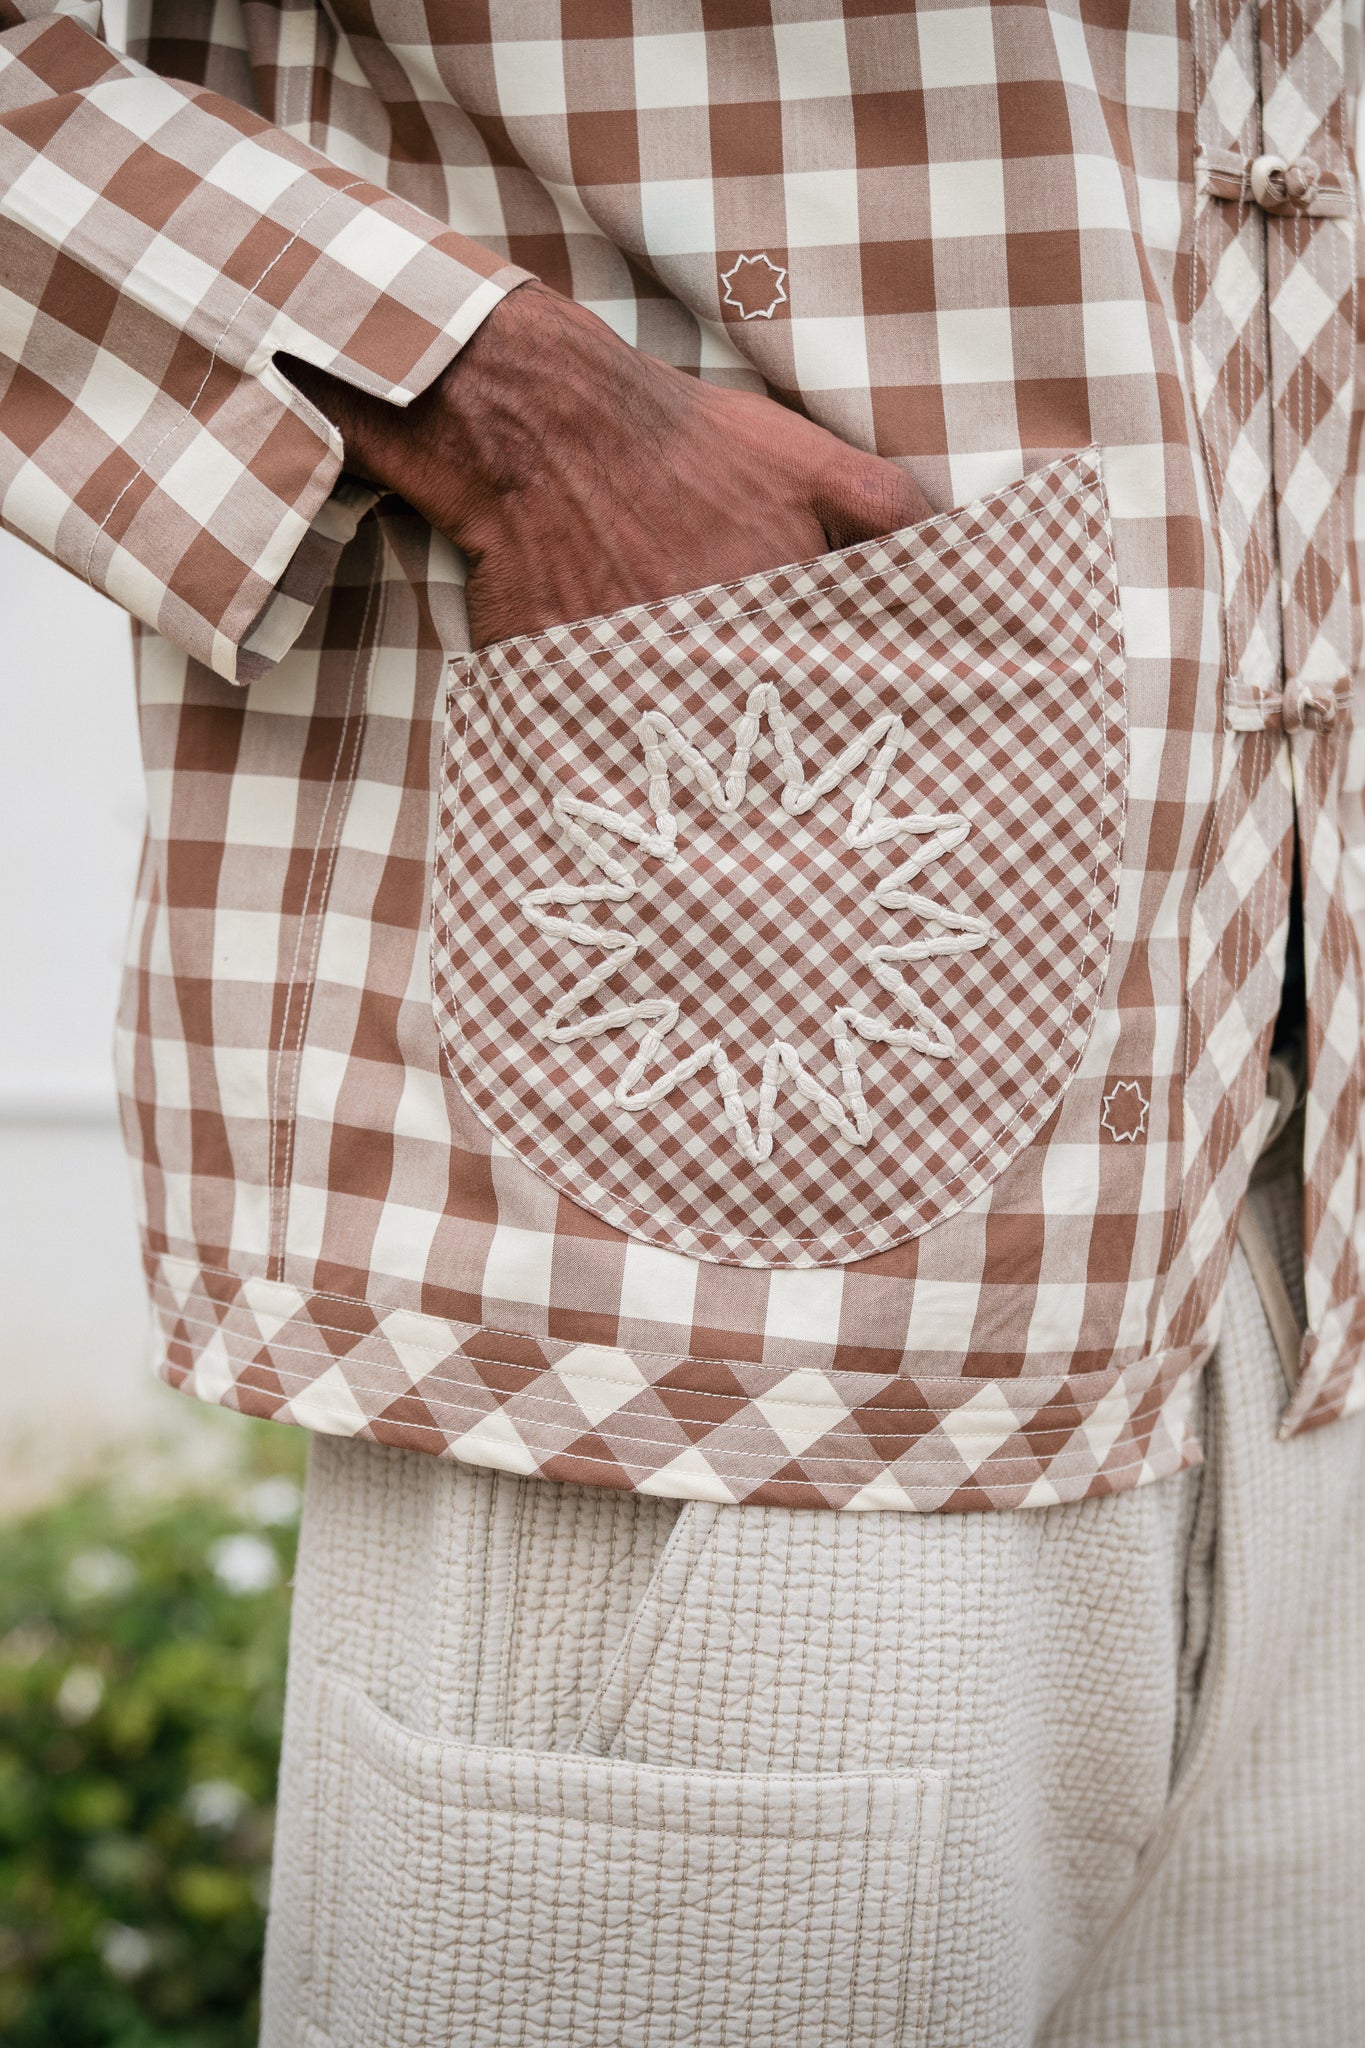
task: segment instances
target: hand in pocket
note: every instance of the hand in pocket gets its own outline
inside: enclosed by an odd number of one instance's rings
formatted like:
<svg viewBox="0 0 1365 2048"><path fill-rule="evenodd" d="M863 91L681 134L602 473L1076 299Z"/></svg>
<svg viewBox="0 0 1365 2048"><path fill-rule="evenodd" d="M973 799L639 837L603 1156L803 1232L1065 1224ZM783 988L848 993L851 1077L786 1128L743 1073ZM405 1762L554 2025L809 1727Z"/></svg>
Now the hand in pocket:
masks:
<svg viewBox="0 0 1365 2048"><path fill-rule="evenodd" d="M441 379L405 411L358 393L304 364L288 362L289 374L341 427L351 470L401 495L469 555L469 625L475 647L761 571L892 532L930 513L919 487L892 463L849 447L829 432L762 395L707 385L627 345L593 314L535 281L511 293L487 319Z"/></svg>
<svg viewBox="0 0 1365 2048"><path fill-rule="evenodd" d="M1110 534L1098 457L1085 449L996 494L893 535L780 569L493 646L454 665L433 887L433 997L450 1073L476 1115L529 1168L614 1228L688 1257L756 1267L856 1262L920 1234L963 1209L1020 1154L1055 1108L1088 1042L1107 968L1123 834L1125 770L1124 669Z"/></svg>

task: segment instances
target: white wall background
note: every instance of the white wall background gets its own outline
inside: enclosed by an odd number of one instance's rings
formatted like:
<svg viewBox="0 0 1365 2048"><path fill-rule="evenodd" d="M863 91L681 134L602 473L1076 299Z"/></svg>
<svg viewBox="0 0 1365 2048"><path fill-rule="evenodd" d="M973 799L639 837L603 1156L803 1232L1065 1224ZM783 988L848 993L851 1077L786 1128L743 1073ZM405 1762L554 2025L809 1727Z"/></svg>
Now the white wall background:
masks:
<svg viewBox="0 0 1365 2048"><path fill-rule="evenodd" d="M5 885L0 894L0 932L8 988L0 1013L0 1116L90 1123L112 1117L111 1010L141 831L143 808L127 622L117 608L7 534L0 533L0 731L0 856Z"/></svg>
<svg viewBox="0 0 1365 2048"><path fill-rule="evenodd" d="M0 538L0 1507L22 1505L71 1472L104 1461L118 1439L179 1432L184 1402L149 1379L146 1323L128 1174L116 1125L111 1043L120 959L136 872L142 823L142 793L126 619L113 606L6 534Z"/></svg>

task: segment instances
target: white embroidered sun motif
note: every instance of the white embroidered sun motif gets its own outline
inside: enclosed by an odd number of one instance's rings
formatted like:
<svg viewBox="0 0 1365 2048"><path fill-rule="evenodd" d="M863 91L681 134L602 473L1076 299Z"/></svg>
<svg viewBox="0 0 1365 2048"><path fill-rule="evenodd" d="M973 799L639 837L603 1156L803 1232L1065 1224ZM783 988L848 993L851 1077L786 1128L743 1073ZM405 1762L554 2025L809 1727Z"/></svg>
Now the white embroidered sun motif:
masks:
<svg viewBox="0 0 1365 2048"><path fill-rule="evenodd" d="M773 262L765 251L755 254L741 254L727 271L721 273L721 281L725 288L723 303L739 311L742 319L771 319L779 306L787 303L788 295L785 286L787 269Z"/></svg>
<svg viewBox="0 0 1365 2048"><path fill-rule="evenodd" d="M1116 1084L1103 1098L1101 1124L1117 1142L1136 1142L1137 1138L1145 1134L1149 1105L1146 1095L1137 1082L1125 1081Z"/></svg>
<svg viewBox="0 0 1365 2048"><path fill-rule="evenodd" d="M772 1157L783 1089L793 1090L845 1143L870 1145L879 1123L863 1091L864 1049L877 1046L951 1061L957 1052L951 1030L906 980L914 963L978 950L995 936L988 922L910 886L925 870L964 844L971 826L959 812L886 813L879 802L908 737L899 714L877 715L828 765L809 778L775 684L753 688L733 728L731 758L722 773L658 710L640 716L636 737L648 781L649 820L627 812L614 794L600 802L559 792L551 814L585 874L525 893L517 906L541 936L591 962L553 1002L535 1027L546 1041L564 1046L634 1029L640 1043L610 1097L617 1110L637 1114L694 1085L711 1090L715 1116L746 1161L759 1166ZM891 1018L833 998L824 1016L835 1054L831 1086L811 1069L808 1050L761 1026L744 1048L762 1068L756 1101L750 1099L713 1022L707 1037L704 1000L690 1004L667 982L696 983L718 972L743 1001L747 974L757 1009L760 980L800 984L804 1000L807 962L783 949L786 918L769 904L766 933L745 958L707 937L708 931L763 931L764 895L817 899L829 865L846 868L853 856L859 869L841 877L843 916L853 934L852 964L891 999ZM794 847L800 819L848 784L851 799L838 855ZM750 766L766 721L780 788L780 810L774 817L769 783L750 793ZM661 882L673 887L671 967L662 943L651 954L650 915L661 915ZM738 858L726 839L757 806L760 812L755 843ZM690 899L689 842L710 832L705 868ZM697 807L690 824L674 805L673 776L685 775ZM670 1059L667 1042L681 1022L694 1049ZM727 910L722 894L728 878L751 893ZM887 938L855 943L878 920L893 927ZM681 930L690 956L680 969L675 940ZM610 992L633 968L634 991ZM635 930L616 920L633 905Z"/></svg>

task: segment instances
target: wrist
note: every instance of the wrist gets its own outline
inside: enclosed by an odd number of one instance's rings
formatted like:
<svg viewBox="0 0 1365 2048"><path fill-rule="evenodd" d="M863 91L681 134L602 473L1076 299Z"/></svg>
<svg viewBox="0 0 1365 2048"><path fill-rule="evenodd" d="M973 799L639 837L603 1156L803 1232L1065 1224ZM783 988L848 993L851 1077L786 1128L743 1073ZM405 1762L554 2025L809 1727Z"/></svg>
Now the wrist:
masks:
<svg viewBox="0 0 1365 2048"><path fill-rule="evenodd" d="M535 363L544 361L558 309L569 303L533 279L502 299L433 383L404 407L371 395L298 358L283 353L275 359L283 372L341 433L346 471L363 481L406 498L458 541L464 512L507 489L509 467L524 467L536 436Z"/></svg>
<svg viewBox="0 0 1365 2048"><path fill-rule="evenodd" d="M551 482L571 449L576 450L621 373L620 357L629 365L639 360L600 320L539 281L530 279L502 300L413 411L425 459L441 463L462 515L474 522L508 497Z"/></svg>
<svg viewBox="0 0 1365 2048"><path fill-rule="evenodd" d="M502 299L433 384L404 408L370 397L305 364L280 357L281 367L337 425L345 441L347 469L385 491L395 492L475 559L514 521L530 529L575 507L596 517L621 487L621 476L603 458L608 445L655 466L684 414L700 401L697 384L630 347L596 316L533 278Z"/></svg>

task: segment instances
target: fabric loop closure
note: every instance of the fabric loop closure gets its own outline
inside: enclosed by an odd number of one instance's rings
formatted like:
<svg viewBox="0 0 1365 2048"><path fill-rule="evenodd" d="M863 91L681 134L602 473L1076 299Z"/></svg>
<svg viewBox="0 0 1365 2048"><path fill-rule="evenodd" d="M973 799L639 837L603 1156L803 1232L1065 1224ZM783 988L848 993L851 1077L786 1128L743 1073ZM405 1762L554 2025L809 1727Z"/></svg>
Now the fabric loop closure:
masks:
<svg viewBox="0 0 1365 2048"><path fill-rule="evenodd" d="M1321 170L1311 158L1301 157L1290 163L1275 155L1264 155L1254 160L1249 168L1248 179L1252 198L1265 212L1277 215L1307 212L1317 197L1321 186Z"/></svg>
<svg viewBox="0 0 1365 2048"><path fill-rule="evenodd" d="M1354 210L1352 180L1326 171L1312 158L1303 155L1291 161L1269 153L1250 160L1233 151L1207 150L1200 154L1196 169L1198 183L1212 198L1244 205L1255 205L1270 217L1316 216L1350 216Z"/></svg>
<svg viewBox="0 0 1365 2048"><path fill-rule="evenodd" d="M1315 691L1301 680L1294 680L1288 684L1283 694L1281 706L1281 720L1284 731L1293 732L1306 729L1325 734L1331 731L1336 723L1337 705L1333 694Z"/></svg>

